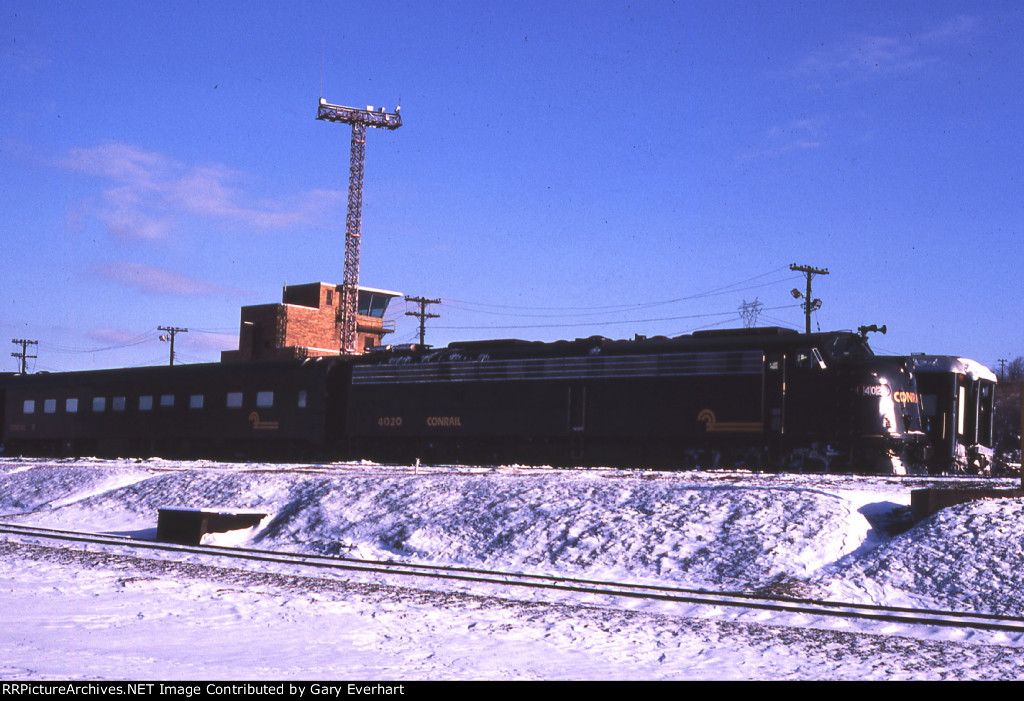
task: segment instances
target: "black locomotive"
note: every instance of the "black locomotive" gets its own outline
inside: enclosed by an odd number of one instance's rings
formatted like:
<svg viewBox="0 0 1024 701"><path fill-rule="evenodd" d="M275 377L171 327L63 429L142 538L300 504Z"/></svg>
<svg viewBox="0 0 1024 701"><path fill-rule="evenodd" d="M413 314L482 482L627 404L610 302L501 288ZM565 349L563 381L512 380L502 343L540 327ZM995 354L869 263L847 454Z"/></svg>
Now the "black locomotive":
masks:
<svg viewBox="0 0 1024 701"><path fill-rule="evenodd" d="M261 361L0 377L0 424L4 455L34 454L282 459L363 459L436 463L603 465L661 468L744 466L754 469L875 472L955 471L984 468L991 456L993 374L976 363L941 356L875 357L863 336L850 332L803 334L777 327L619 341L598 337L551 343L503 340L454 343L443 349L416 347L382 349L361 356L300 361Z"/></svg>

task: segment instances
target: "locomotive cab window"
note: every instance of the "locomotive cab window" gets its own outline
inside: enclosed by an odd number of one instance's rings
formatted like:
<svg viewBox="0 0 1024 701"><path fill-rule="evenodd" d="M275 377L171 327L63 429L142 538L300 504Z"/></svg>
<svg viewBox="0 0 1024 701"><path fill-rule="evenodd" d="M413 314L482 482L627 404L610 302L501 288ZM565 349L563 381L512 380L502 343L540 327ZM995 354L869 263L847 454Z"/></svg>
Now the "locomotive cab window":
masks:
<svg viewBox="0 0 1024 701"><path fill-rule="evenodd" d="M830 345L825 346L825 351L830 360L838 362L853 361L863 360L872 357L873 353L870 348L864 340L857 337L849 336L837 336Z"/></svg>
<svg viewBox="0 0 1024 701"><path fill-rule="evenodd" d="M794 359L795 367L799 369L825 369L826 365L818 348L798 349L795 354Z"/></svg>

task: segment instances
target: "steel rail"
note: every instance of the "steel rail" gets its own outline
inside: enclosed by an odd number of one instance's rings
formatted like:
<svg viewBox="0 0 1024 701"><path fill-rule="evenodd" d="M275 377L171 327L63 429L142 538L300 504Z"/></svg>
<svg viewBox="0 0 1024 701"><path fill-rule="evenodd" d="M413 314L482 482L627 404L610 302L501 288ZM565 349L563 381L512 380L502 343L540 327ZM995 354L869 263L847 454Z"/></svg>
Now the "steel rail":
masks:
<svg viewBox="0 0 1024 701"><path fill-rule="evenodd" d="M841 602L803 598L770 596L753 592L728 592L665 586L636 584L452 566L414 564L389 561L292 553L266 550L213 546L193 546L135 540L127 536L95 534L0 523L0 533L55 540L127 547L139 549L204 555L261 562L375 574L410 576L471 583L511 586L635 599L762 610L843 618L854 618L893 623L988 630L1024 634L1024 617L955 611Z"/></svg>

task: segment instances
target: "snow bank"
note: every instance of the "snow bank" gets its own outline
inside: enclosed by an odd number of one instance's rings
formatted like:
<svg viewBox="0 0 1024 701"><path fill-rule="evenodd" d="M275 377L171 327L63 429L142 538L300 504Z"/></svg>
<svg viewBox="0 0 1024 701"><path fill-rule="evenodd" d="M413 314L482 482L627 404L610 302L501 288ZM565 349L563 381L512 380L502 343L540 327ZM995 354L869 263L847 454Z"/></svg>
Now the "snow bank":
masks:
<svg viewBox="0 0 1024 701"><path fill-rule="evenodd" d="M650 473L618 470L442 469L417 470L371 465L322 466L304 471L285 471L271 466L117 461L82 463L0 461L0 508L6 518L26 524L151 535L158 508L172 506L257 510L272 515L265 527L231 537L262 548L461 565L647 582L654 581L719 589L750 589L891 603L929 601L945 607L1024 614L1024 499L978 502L949 509L895 537L886 531L906 515L911 483L893 479L726 473Z"/></svg>
<svg viewBox="0 0 1024 701"><path fill-rule="evenodd" d="M928 603L955 610L982 611L1004 615L1024 615L1024 499L986 499L944 509L906 532L884 543L869 553L849 558L838 564L823 580L831 590L843 595L859 589L870 598L891 603L904 600L911 603Z"/></svg>

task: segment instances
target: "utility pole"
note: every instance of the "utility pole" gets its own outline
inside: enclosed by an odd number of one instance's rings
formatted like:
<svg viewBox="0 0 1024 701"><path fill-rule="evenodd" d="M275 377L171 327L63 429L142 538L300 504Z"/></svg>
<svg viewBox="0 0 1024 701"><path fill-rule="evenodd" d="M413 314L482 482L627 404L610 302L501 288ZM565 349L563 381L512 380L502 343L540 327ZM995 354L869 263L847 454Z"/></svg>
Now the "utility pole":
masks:
<svg viewBox="0 0 1024 701"><path fill-rule="evenodd" d="M805 332L809 334L811 331L811 313L821 307L821 299L812 299L812 277L815 275L829 275L828 268L822 269L815 268L808 266L799 266L795 264L791 264L790 269L794 271L801 272L806 275L806 294L801 293L799 290L794 288L791 292L792 296L797 299L803 298L805 300L802 305L805 312Z"/></svg>
<svg viewBox="0 0 1024 701"><path fill-rule="evenodd" d="M20 358L20 370L21 374L26 374L27 369L26 360L29 358L37 359L37 355L27 355L27 345L38 345L38 341L34 340L16 339L12 339L12 343L21 345L22 349L20 353L11 353L12 357Z"/></svg>
<svg viewBox="0 0 1024 701"><path fill-rule="evenodd" d="M1005 365L1008 360L1009 359L1001 358L996 361L1000 363L1000 370L999 379L1004 381L1005 377Z"/></svg>
<svg viewBox="0 0 1024 701"><path fill-rule="evenodd" d="M442 301L439 299L426 299L422 297L412 297L406 296L404 301L414 302L419 304L419 312L406 312L405 315L410 316L419 317L419 341L420 345L425 345L425 318L439 318L440 314L429 313L425 311L427 304L438 304Z"/></svg>
<svg viewBox="0 0 1024 701"><path fill-rule="evenodd" d="M188 333L188 328L166 327L160 326L157 330L169 332L165 334L160 335L159 340L171 343L170 344L170 354L169 365L173 366L175 358L175 353L174 349L175 337L177 333Z"/></svg>
<svg viewBox="0 0 1024 701"><path fill-rule="evenodd" d="M345 262L343 285L343 321L340 351L345 354L356 354L360 242L361 238L361 215L365 146L365 131L368 126L393 130L403 126L398 107L393 114L381 108L375 111L371 105L366 110L329 104L320 97L317 120L345 123L352 125L350 157L349 193L346 225Z"/></svg>

